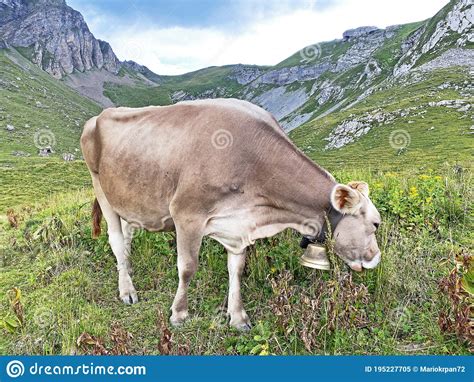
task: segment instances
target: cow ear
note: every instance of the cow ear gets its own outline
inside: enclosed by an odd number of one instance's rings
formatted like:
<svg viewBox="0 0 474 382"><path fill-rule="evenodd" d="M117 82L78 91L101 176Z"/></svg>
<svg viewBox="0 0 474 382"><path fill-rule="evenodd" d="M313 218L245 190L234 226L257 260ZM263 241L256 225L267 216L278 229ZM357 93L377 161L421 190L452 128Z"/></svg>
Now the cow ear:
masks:
<svg viewBox="0 0 474 382"><path fill-rule="evenodd" d="M348 186L358 191L367 197L369 196L369 187L367 183L366 182L358 181L352 181L348 183Z"/></svg>
<svg viewBox="0 0 474 382"><path fill-rule="evenodd" d="M356 191L352 188L341 184L337 184L333 189L331 193L331 203L334 208L339 212L345 214L356 214L359 210L361 206L361 195Z"/></svg>

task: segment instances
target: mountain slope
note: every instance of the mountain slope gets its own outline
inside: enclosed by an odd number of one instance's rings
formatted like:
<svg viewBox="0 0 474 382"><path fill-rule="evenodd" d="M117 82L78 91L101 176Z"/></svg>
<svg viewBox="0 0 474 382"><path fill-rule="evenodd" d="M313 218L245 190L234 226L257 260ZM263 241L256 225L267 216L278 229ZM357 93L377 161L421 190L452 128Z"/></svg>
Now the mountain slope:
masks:
<svg viewBox="0 0 474 382"><path fill-rule="evenodd" d="M105 85L105 93L109 99L113 101L116 105L137 107L151 104L158 105L163 105L186 100L190 100L200 98L206 98L229 97L236 96L236 93L266 70L266 67L250 65L244 65L239 64L219 67L211 67L177 76L160 76L160 84L156 86L152 87L145 85L138 86L109 83Z"/></svg>
<svg viewBox="0 0 474 382"><path fill-rule="evenodd" d="M203 82L200 71L181 76L167 77L159 87L139 89L140 99L135 98L136 89L132 86L109 85L106 91L115 104L137 106L151 103L160 104L195 98L232 97L246 99L263 107L273 113L287 132L315 118L322 117L332 112L353 106L397 77L430 62L436 62L435 67L454 67L458 65L473 67L472 52L474 38L473 21L473 6L470 0L453 0L432 18L422 22L389 27L383 30L373 27L363 27L344 32L342 39L308 46L273 67L253 67L243 65L203 69L209 73L222 73L228 70L227 76L215 75L214 80L207 77Z"/></svg>
<svg viewBox="0 0 474 382"><path fill-rule="evenodd" d="M405 93L412 106L423 108L427 102L461 102L462 119L451 119L451 113L439 113L439 117L447 119L440 124L464 130L472 116L471 101L472 87L458 82L438 84L440 77L438 70L444 69L448 79L452 74L469 82L469 70L474 70L473 27L474 10L472 0L453 0L427 21L379 29L375 27L363 27L343 32L343 39L320 43L306 47L273 67L234 65L207 68L178 76L160 76L131 60L117 64L118 71L110 71L105 67L75 68L61 79L64 83L105 106L120 105L136 107L153 104L162 105L195 98L235 97L248 100L261 106L273 113L288 132L302 125L295 137L307 134L306 140L298 137L299 142L311 141L319 137L330 141L310 143L325 153L343 148L348 153L357 141L383 146L387 142L372 140L372 123L362 113L377 114L376 110L390 115L390 105L385 103L385 97L402 100L403 89L419 88L418 97L414 98ZM8 6L16 11L4 12L0 22L5 23L0 31L7 37L7 44L20 43L18 39L30 28L21 20L62 12L73 19L59 23L69 28L77 22L82 32L72 31L71 47L87 46L82 41L90 33L80 14L65 5L63 0L39 0L32 3L27 0L0 0L3 7ZM52 21L47 24L49 32L44 35L33 33L34 38L44 41L53 41L61 46L61 35L55 39L49 40L51 33L59 24ZM16 48L22 55L31 59L31 45ZM454 141L454 136L445 130L445 141ZM4 33L13 25L19 25L17 32ZM396 118L391 115L385 133ZM51 62L62 63L55 55ZM427 101L424 92L432 97ZM83 54L90 51L78 49ZM437 86L445 86L442 92ZM17 10L13 5L20 4ZM74 53L70 48L68 55Z"/></svg>
<svg viewBox="0 0 474 382"><path fill-rule="evenodd" d="M89 29L81 14L67 5L65 0L0 0L0 47L14 47L29 60L56 78L65 80L67 84L82 94L107 107L114 104L103 95L105 82L136 86L153 85L160 82L160 77L147 68L132 61L120 62L113 51L112 47L106 42L95 38Z"/></svg>
<svg viewBox="0 0 474 382"><path fill-rule="evenodd" d="M93 102L83 97L30 62L14 49L0 49L0 172L1 186L0 211L18 204L41 199L56 192L89 186L90 181L85 167L82 161L69 161L72 157L81 158L79 139L85 120L100 112L101 108ZM42 149L48 157L39 156ZM63 155L68 161L63 160Z"/></svg>
<svg viewBox="0 0 474 382"><path fill-rule="evenodd" d="M335 112L323 118L309 122L290 133L291 139L308 155L317 162L329 168L343 168L349 164L362 164L373 169L391 169L397 171L408 168L424 169L441 167L445 164L452 165L471 166L473 142L473 120L472 105L474 101L474 88L470 71L464 67L434 69L426 72L418 70L402 77L348 109Z"/></svg>
<svg viewBox="0 0 474 382"><path fill-rule="evenodd" d="M14 0L0 0L0 6L5 16L0 17L0 37L10 45L16 47L21 47L30 60L55 77L60 78L75 71L82 72L93 69L104 69L112 73L118 73L119 67L119 62L108 42L95 39L80 13L67 6L65 0L44 0L36 1Z"/></svg>

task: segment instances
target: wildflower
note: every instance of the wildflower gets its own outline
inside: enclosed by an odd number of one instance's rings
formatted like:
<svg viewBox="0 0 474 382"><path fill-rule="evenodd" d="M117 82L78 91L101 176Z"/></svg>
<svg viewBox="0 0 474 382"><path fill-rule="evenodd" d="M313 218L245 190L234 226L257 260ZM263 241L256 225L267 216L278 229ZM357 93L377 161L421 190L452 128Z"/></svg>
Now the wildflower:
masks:
<svg viewBox="0 0 474 382"><path fill-rule="evenodd" d="M418 195L418 191L416 187L415 186L411 186L413 187L410 187L409 192L409 196L413 198L417 197Z"/></svg>

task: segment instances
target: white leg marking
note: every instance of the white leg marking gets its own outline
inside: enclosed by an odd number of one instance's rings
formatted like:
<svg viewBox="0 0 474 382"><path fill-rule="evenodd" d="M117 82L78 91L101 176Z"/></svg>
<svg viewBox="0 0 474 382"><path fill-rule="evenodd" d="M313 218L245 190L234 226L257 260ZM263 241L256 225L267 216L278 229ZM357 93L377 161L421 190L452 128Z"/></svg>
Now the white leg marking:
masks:
<svg viewBox="0 0 474 382"><path fill-rule="evenodd" d="M233 254L228 251L228 262L229 284L228 307L228 313L230 316L230 325L240 330L249 330L251 327L251 322L243 306L240 287L241 283L241 278L245 264L246 254L245 251L240 254Z"/></svg>
<svg viewBox="0 0 474 382"><path fill-rule="evenodd" d="M172 312L170 319L171 324L174 326L179 326L185 321L188 316L188 304L187 291L192 278L197 270L198 264L198 256L202 238L201 234L191 228L185 229L180 229L178 225L176 228L177 238L177 247L178 255L177 262L179 277L179 282L177 291L171 308Z"/></svg>

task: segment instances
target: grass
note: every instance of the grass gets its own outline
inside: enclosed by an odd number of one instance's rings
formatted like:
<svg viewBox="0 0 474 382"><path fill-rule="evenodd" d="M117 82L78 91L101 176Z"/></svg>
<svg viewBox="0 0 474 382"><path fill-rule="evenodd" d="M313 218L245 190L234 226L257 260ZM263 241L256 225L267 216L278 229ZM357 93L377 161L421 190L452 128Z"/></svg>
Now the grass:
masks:
<svg viewBox="0 0 474 382"><path fill-rule="evenodd" d="M57 193L81 189L85 187L90 187L91 183L89 173L85 164L83 161L66 162L61 159L55 158L18 158L8 157L2 158L0 155L0 171L2 182L2 194L0 200L0 215L5 214L7 210L13 207L30 203L33 201L46 199Z"/></svg>
<svg viewBox="0 0 474 382"><path fill-rule="evenodd" d="M19 150L34 156L38 155L38 146L51 145L57 156L66 152L75 153L79 148L79 138L85 120L99 113L101 109L97 104L81 96L61 82L56 80L27 60L12 48L8 50L0 50L0 64L2 71L0 78L0 142L0 157L10 156L12 151ZM14 125L15 131L6 130L6 125ZM44 139L37 139L43 135ZM34 134L42 132L39 136Z"/></svg>
<svg viewBox="0 0 474 382"><path fill-rule="evenodd" d="M0 354L59 354L108 353L157 354L161 353L192 354L467 354L468 345L451 333L444 333L438 325L439 316L450 310L449 301L437 285L454 268L456 255L466 254L472 244L469 221L472 181L470 174L447 169L438 172L420 174L413 172L400 176L393 173L372 173L365 170L340 171L335 174L340 180L365 179L371 185L372 198L383 214L383 224L378 237L384 259L377 269L359 274L350 273L333 257L333 272L309 270L299 265L298 236L289 230L273 238L259 241L250 251L243 281L243 294L246 308L254 323L252 331L243 335L228 327L224 313L227 284L226 258L224 248L211 240L205 240L201 250L199 270L190 287L190 309L193 317L181 329L169 329L167 316L177 285L175 246L173 235L140 233L134 238L132 259L133 277L141 302L127 307L117 299L117 275L114 258L104 235L92 241L89 221L92 196L90 190L57 195L47 201L15 210L18 229L3 223L1 236L0 319L4 327L0 342ZM168 344L165 334L170 330L172 342Z"/></svg>

